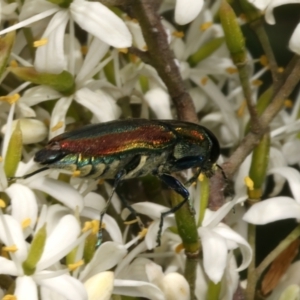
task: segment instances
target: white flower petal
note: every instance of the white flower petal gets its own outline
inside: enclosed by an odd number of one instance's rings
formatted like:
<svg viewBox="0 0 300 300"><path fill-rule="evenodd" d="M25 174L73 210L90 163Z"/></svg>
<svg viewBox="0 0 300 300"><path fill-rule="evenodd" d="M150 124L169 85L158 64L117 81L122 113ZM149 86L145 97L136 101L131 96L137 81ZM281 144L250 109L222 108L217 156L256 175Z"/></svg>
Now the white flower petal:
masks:
<svg viewBox="0 0 300 300"><path fill-rule="evenodd" d="M109 50L109 46L98 38L94 38L90 45L89 46L87 54L85 58L82 66L78 74L77 73L76 81L77 83L82 82L83 79L87 77L90 72L91 72L104 56L107 52Z"/></svg>
<svg viewBox="0 0 300 300"><path fill-rule="evenodd" d="M48 133L48 129L44 123L40 121L35 119L30 119L24 118L22 119L17 119L13 121L12 126L12 130L15 130L18 121L19 123L20 121L20 128L22 132L22 140L23 144L30 144L37 143L42 141L46 138ZM4 125L0 131L4 134L6 130L6 125Z"/></svg>
<svg viewBox="0 0 300 300"><path fill-rule="evenodd" d="M19 264L20 264L26 259L27 255L27 246L25 242L21 226L18 221L13 218L12 216L8 215L0 215L0 240L7 246L11 246L15 245L18 251L11 253L11 256L16 256L17 259Z"/></svg>
<svg viewBox="0 0 300 300"><path fill-rule="evenodd" d="M88 299L91 300L109 300L111 296L114 284L114 273L110 271L106 272L99 273L88 279L84 284L88 294Z"/></svg>
<svg viewBox="0 0 300 300"><path fill-rule="evenodd" d="M198 228L198 232L201 238L202 245L203 251L203 263L205 271L208 276L214 283L218 283L222 278L226 266L227 256L227 247L226 242L221 236L214 232L205 228Z"/></svg>
<svg viewBox="0 0 300 300"><path fill-rule="evenodd" d="M164 294L163 294L161 290L154 285L146 282L129 280L122 280L116 279L114 283L114 285L113 294L124 295L135 297L141 297L148 298L154 300L165 300Z"/></svg>
<svg viewBox="0 0 300 300"><path fill-rule="evenodd" d="M72 102L73 98L74 97L70 96L68 97L63 97L58 100L53 109L51 117L49 138L52 138L57 135L63 132L65 128L66 120L65 121L66 115L66 114ZM61 122L64 125L57 130L53 131L51 129Z"/></svg>
<svg viewBox="0 0 300 300"><path fill-rule="evenodd" d="M34 65L35 69L40 72L44 72L57 74L61 73L64 69L66 65L64 54L64 40L65 30L68 20L68 10L61 10L55 14L51 20L42 38L48 40L47 44L37 48Z"/></svg>
<svg viewBox="0 0 300 300"><path fill-rule="evenodd" d="M165 92L162 88L155 88L151 89L144 95L145 99L149 105L156 115L158 119L172 119L171 109L170 104L170 99L169 94Z"/></svg>
<svg viewBox="0 0 300 300"><path fill-rule="evenodd" d="M142 258L139 258L135 259L129 267L130 272L133 276L130 278L134 280L144 281L148 281L160 287L161 288L159 285L162 281L164 277L164 273L162 271L162 267L149 259L140 257Z"/></svg>
<svg viewBox="0 0 300 300"><path fill-rule="evenodd" d="M260 10L265 10L267 7L273 0L248 0L248 2L252 4Z"/></svg>
<svg viewBox="0 0 300 300"><path fill-rule="evenodd" d="M275 168L268 171L268 174L277 174L281 176L285 177L289 184L289 186L294 197L294 198L298 203L300 206L300 173L296 169L289 167L282 167L278 168Z"/></svg>
<svg viewBox="0 0 300 300"><path fill-rule="evenodd" d="M251 261L252 255L252 250L250 246L246 240L229 227L227 225L220 223L218 227L214 228L214 230L213 231L217 233L221 236L228 241L233 241L233 242L238 244L242 253L243 261L242 263L236 271L240 271L246 269L249 265Z"/></svg>
<svg viewBox="0 0 300 300"><path fill-rule="evenodd" d="M300 53L300 22L296 27L290 39L289 43L289 47L291 50L299 55Z"/></svg>
<svg viewBox="0 0 300 300"><path fill-rule="evenodd" d="M298 163L300 163L300 157L299 153L300 145L300 141L298 138L291 141L287 141L282 147L282 152L280 152L284 157L286 160L288 165L294 165Z"/></svg>
<svg viewBox="0 0 300 300"><path fill-rule="evenodd" d="M45 205L43 205L41 212L39 216L37 225L35 230L35 234L46 222L47 226L47 234L50 235L57 225L62 218L70 213L70 211L67 207L57 204L55 204L48 207Z"/></svg>
<svg viewBox="0 0 300 300"><path fill-rule="evenodd" d="M87 300L88 298L87 293L82 283L78 280L77 279L66 274L66 275L57 276L52 278L46 279L40 279L36 278L36 280L41 286L46 287L54 291L58 294L62 296L66 299L79 300Z"/></svg>
<svg viewBox="0 0 300 300"><path fill-rule="evenodd" d="M0 257L0 274L3 274L12 276L16 276L18 275L18 271L16 267L16 264L11 260L7 259L3 257Z"/></svg>
<svg viewBox="0 0 300 300"><path fill-rule="evenodd" d="M124 22L116 15L104 5L98 2L91 2L79 0L76 0L71 3L70 8L71 13L73 18L79 25L83 29L112 46L118 48L125 48L131 46L132 42L132 38L130 33Z"/></svg>
<svg viewBox="0 0 300 300"><path fill-rule="evenodd" d="M175 273L169 273L164 277L162 282L161 285L163 286L163 290L166 298L166 300L189 300L190 298L190 292L189 285L187 281L181 274L177 273L173 272Z"/></svg>
<svg viewBox="0 0 300 300"><path fill-rule="evenodd" d="M74 188L68 184L64 182L52 179L52 178L39 177L35 180L29 183L29 187L35 189L40 190L50 195L65 205L73 210L78 209L81 211L83 207L83 198L81 194Z"/></svg>
<svg viewBox="0 0 300 300"><path fill-rule="evenodd" d="M44 13L51 9L56 9L57 12L60 8L56 5L48 1L42 0L26 0L22 6L22 7L19 18L22 21L29 18L41 13Z"/></svg>
<svg viewBox="0 0 300 300"><path fill-rule="evenodd" d="M20 28L26 27L31 24L38 21L43 19L53 14L59 10L59 8L57 7L53 7L55 8L52 8L39 14L37 14L30 18L20 22L5 29L1 31L0 30L0 35L16 30Z"/></svg>
<svg viewBox="0 0 300 300"><path fill-rule="evenodd" d="M117 105L115 100L108 94L100 90L98 90L95 92L87 88L83 88L76 92L75 96L75 100L83 106L89 109L95 116L99 122L106 122L117 119L120 115L120 109Z"/></svg>
<svg viewBox="0 0 300 300"><path fill-rule="evenodd" d="M38 300L38 293L36 284L32 278L33 277L25 276L21 276L23 277L18 277L16 280L16 288L14 294L18 300L26 300L30 299L31 300Z"/></svg>
<svg viewBox="0 0 300 300"><path fill-rule="evenodd" d="M37 200L35 194L26 186L22 185L18 183L14 183L5 191L11 199L12 215L19 223L21 225L24 220L30 219L30 228L34 228L37 218L38 209L37 204Z"/></svg>
<svg viewBox="0 0 300 300"><path fill-rule="evenodd" d="M203 6L204 2L203 0L178 0L176 1L175 12L175 22L181 25L184 25L190 22L195 19L200 12Z"/></svg>
<svg viewBox="0 0 300 300"><path fill-rule="evenodd" d="M127 253L127 249L124 246L114 242L106 242L98 248L89 264L85 268L80 275L80 279L85 282L89 278L99 273L110 269L115 266L118 262L122 260Z"/></svg>
<svg viewBox="0 0 300 300"><path fill-rule="evenodd" d="M38 86L31 88L27 89L22 96L18 102L23 103L29 106L33 106L45 101L57 99L61 97L61 94L53 89L49 87L41 85L42 86Z"/></svg>
<svg viewBox="0 0 300 300"><path fill-rule="evenodd" d="M58 261L67 254L71 250L67 248L71 244L76 240L80 233L80 227L78 222L74 216L70 215L66 215L59 221L56 227L47 238L43 253L41 258L37 266L37 271L48 267Z"/></svg>
<svg viewBox="0 0 300 300"><path fill-rule="evenodd" d="M266 224L272 222L285 219L292 218L300 219L300 205L293 199L289 197L277 197L271 198L263 201L252 206L246 213L243 218L243 220L249 223L260 225Z"/></svg>

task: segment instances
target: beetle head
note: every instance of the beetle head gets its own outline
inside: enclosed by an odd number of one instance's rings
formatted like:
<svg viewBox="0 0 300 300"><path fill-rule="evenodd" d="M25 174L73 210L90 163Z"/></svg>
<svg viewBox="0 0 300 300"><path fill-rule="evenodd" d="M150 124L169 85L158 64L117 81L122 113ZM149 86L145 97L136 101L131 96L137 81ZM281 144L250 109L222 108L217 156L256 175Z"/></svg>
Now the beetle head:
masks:
<svg viewBox="0 0 300 300"><path fill-rule="evenodd" d="M40 150L35 154L34 161L43 165L50 165L60 160L68 154L68 152L62 150L60 145L58 142L55 142L48 144L45 148Z"/></svg>

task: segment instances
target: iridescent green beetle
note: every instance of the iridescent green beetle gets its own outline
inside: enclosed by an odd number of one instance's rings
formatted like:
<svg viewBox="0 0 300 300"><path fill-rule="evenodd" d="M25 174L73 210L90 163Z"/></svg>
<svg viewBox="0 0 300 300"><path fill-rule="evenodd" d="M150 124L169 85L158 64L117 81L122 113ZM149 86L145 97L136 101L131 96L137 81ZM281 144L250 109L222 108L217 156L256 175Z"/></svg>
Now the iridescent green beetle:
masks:
<svg viewBox="0 0 300 300"><path fill-rule="evenodd" d="M201 171L209 176L213 173L213 168L220 154L220 148L217 138L206 128L196 124L182 121L172 120L127 119L98 124L89 125L60 135L49 141L45 148L37 152L35 156L35 161L46 166L40 170L51 168L74 171L79 170L81 177L92 178L114 179L114 191L121 180L153 174L159 178L184 198L180 204L168 211L161 214L160 227L158 235L158 243L160 243L160 238L164 216L179 209L189 199L189 193L182 183L170 174L190 168L198 168L198 172L193 177L190 182L196 179ZM39 171L26 175L27 177L38 172ZM101 212L101 221L104 213Z"/></svg>

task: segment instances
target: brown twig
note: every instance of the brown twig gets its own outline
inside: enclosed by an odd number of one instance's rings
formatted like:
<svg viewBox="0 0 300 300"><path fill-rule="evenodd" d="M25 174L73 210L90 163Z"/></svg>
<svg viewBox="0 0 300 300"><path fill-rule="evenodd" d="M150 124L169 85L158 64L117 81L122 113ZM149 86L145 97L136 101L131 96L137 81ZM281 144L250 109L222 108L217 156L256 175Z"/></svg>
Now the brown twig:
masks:
<svg viewBox="0 0 300 300"><path fill-rule="evenodd" d="M169 47L167 34L161 22L161 18L156 11L152 0L141 0L139 1L133 1L130 6L130 15L137 19L141 27L148 49L148 54L151 60L151 64L156 70L168 89L169 93L176 108L179 119L197 123L198 120L193 102L189 94L185 90L184 84L180 74L179 69L175 61L174 56Z"/></svg>
<svg viewBox="0 0 300 300"><path fill-rule="evenodd" d="M223 165L223 169L226 174L229 178L234 174L239 166L259 141L264 133L266 132L270 123L283 107L284 101L291 94L295 87L298 83L300 79L300 59L298 59L293 69L282 86L274 96L272 102L266 109L260 118L261 129L258 133L251 132L246 135L239 146L236 150L231 156Z"/></svg>

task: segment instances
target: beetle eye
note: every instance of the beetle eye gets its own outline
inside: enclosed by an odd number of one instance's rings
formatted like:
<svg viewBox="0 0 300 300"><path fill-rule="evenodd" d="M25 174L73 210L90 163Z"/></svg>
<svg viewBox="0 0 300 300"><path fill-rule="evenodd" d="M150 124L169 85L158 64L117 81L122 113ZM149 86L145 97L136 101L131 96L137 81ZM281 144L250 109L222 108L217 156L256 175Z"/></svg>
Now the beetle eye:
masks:
<svg viewBox="0 0 300 300"><path fill-rule="evenodd" d="M52 144L48 145L47 149L55 151L60 151L61 149L61 147L59 143L55 142Z"/></svg>
<svg viewBox="0 0 300 300"><path fill-rule="evenodd" d="M39 163L42 164L52 164L58 161L67 155L69 153L63 152L65 151L55 150L56 148L57 150L57 145L55 145L49 149L46 148L42 149L35 154L34 161Z"/></svg>

